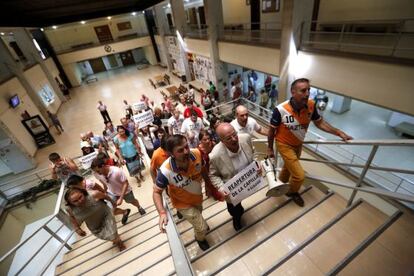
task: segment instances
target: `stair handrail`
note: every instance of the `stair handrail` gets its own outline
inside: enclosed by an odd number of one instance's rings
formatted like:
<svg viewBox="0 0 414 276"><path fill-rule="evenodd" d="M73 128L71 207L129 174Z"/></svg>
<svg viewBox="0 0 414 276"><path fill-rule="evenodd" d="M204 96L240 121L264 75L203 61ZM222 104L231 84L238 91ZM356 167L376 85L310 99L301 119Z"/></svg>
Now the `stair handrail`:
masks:
<svg viewBox="0 0 414 276"><path fill-rule="evenodd" d="M30 240L39 232L43 229L47 232L67 248L71 250L71 248L67 242L63 240L58 236L56 231L52 231L47 225L55 218L57 218L58 214L60 213L62 200L65 188L65 184L61 182L61 185L56 203L52 216L36 230L30 235L22 241L21 241L16 245L0 258L0 263L1 263L14 253L25 244ZM36 255L32 255L27 261L24 265L24 266L32 260L35 256ZM42 247L49 241L47 241L40 247Z"/></svg>

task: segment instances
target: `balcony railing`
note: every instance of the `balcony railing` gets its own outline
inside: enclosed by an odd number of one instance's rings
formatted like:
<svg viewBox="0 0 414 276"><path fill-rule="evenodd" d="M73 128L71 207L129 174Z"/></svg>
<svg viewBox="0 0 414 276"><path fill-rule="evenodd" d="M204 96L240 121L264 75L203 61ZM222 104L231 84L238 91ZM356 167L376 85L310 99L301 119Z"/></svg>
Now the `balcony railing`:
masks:
<svg viewBox="0 0 414 276"><path fill-rule="evenodd" d="M75 41L68 43L53 43L53 45L52 45L54 49L57 54L61 54L65 53L94 47L124 41L137 38L148 36L148 32L133 32L133 33L121 35L109 41L103 42L97 42L92 40L88 41L78 42L80 41Z"/></svg>
<svg viewBox="0 0 414 276"><path fill-rule="evenodd" d="M333 22L311 21L303 22L301 28L300 49L306 49L330 50L334 51L365 54L380 56L414 59L414 19L404 19L400 20L380 20Z"/></svg>
<svg viewBox="0 0 414 276"><path fill-rule="evenodd" d="M281 33L281 22L268 22L266 23L247 23L224 25L223 29L219 30L219 38L220 40L240 42L245 42L257 44L262 44L267 45L276 46L280 45Z"/></svg>

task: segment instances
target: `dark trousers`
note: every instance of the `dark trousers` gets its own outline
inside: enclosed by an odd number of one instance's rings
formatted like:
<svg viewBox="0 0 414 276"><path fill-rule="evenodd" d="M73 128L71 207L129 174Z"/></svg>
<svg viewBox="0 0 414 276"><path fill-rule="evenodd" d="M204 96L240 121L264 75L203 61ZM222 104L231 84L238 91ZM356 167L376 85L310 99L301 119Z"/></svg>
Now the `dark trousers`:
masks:
<svg viewBox="0 0 414 276"><path fill-rule="evenodd" d="M244 209L240 202L238 205L234 205L230 203L226 202L227 206L227 209L230 214L235 220L240 221L241 217L242 216L244 212Z"/></svg>
<svg viewBox="0 0 414 276"><path fill-rule="evenodd" d="M101 114L105 123L107 122L111 122L111 120L107 111L108 110L103 110L105 111L100 111Z"/></svg>

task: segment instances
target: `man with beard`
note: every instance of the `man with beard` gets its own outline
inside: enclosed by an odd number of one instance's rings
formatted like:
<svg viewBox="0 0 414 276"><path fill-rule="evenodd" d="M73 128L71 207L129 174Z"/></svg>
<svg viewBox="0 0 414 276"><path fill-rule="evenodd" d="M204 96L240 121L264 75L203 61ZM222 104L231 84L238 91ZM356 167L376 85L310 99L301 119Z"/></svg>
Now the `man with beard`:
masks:
<svg viewBox="0 0 414 276"><path fill-rule="evenodd" d="M302 145L309 125L312 120L319 129L340 137L344 141L354 139L344 132L332 126L323 119L318 112L313 100L309 100L310 84L308 79L302 78L294 81L291 86L291 99L279 104L274 111L270 123L270 127L268 135L268 157L274 157L273 144L276 139L277 148L284 161L284 166L278 178L285 183L289 182L290 186L290 190L286 195L292 198L295 203L303 208L304 201L298 192L304 181L305 173L299 161L302 149Z"/></svg>
<svg viewBox="0 0 414 276"><path fill-rule="evenodd" d="M161 166L157 174L156 180L153 191L153 200L159 214L159 225L161 232L165 232L165 227L169 221L163 204L162 193L167 187L172 204L190 224L194 227L195 239L202 250L207 250L209 245L205 237L208 230L208 226L202 215L202 203L203 199L202 192L202 180L207 180L208 176L200 151L197 149L190 149L186 137L182 135L173 135L168 138L166 142L166 149L170 156Z"/></svg>

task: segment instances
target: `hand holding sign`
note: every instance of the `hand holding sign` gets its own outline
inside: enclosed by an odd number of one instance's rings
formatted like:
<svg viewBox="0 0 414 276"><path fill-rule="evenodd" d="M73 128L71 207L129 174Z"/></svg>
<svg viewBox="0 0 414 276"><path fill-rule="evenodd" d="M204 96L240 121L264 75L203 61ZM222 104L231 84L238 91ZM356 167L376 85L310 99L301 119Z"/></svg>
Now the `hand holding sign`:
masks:
<svg viewBox="0 0 414 276"><path fill-rule="evenodd" d="M233 205L237 205L239 203L244 199L254 194L261 188L265 186L265 183L261 175L261 168L259 163L254 160L251 164L234 176L234 177L224 184L223 189L225 192L229 193L229 199Z"/></svg>
<svg viewBox="0 0 414 276"><path fill-rule="evenodd" d="M133 116L133 119L135 123L138 127L140 129L149 125L154 121L153 114L151 110L149 110L144 112Z"/></svg>

